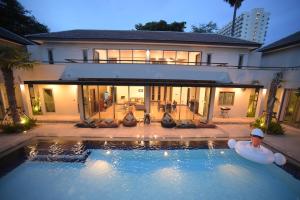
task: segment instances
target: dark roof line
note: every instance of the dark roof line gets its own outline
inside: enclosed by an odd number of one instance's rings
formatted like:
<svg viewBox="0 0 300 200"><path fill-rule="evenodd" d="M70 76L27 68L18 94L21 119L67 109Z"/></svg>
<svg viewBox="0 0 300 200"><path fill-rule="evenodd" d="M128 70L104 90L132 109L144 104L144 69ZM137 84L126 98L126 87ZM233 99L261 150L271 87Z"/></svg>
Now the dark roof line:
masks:
<svg viewBox="0 0 300 200"><path fill-rule="evenodd" d="M267 52L282 48L287 47L298 44L300 44L300 31L299 31L290 35L272 43L263 47L260 49L258 50L261 52Z"/></svg>
<svg viewBox="0 0 300 200"><path fill-rule="evenodd" d="M261 44L254 42L231 37L217 34L207 33L191 33L183 32L161 31L153 31L115 30L82 30L78 30L60 31L61 32L44 33L28 35L26 37L32 40L62 41L76 41L80 40L85 41L106 41L141 42L149 42L172 43L177 43L200 44L215 44L235 46L260 47Z"/></svg>
<svg viewBox="0 0 300 200"><path fill-rule="evenodd" d="M31 41L25 38L10 31L2 27L0 27L0 38L3 39L8 40L8 41L23 45L32 45L35 44Z"/></svg>

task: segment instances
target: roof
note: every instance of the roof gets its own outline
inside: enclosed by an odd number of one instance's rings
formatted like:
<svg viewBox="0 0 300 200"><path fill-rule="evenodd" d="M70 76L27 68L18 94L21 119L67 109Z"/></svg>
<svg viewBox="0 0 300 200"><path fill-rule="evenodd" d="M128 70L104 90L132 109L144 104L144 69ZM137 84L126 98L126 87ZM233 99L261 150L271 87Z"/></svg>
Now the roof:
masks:
<svg viewBox="0 0 300 200"><path fill-rule="evenodd" d="M281 48L286 47L297 44L300 44L300 31L297 32L292 34L275 42L265 46L266 47L262 47L259 51L263 52L267 52Z"/></svg>
<svg viewBox="0 0 300 200"><path fill-rule="evenodd" d="M128 42L153 42L168 43L201 44L211 44L235 46L260 47L261 44L254 42L231 37L217 34L203 33L171 32L173 31L154 31L114 30L70 30L68 31L55 32L27 35L27 39L28 38L32 40L61 41L119 41Z"/></svg>
<svg viewBox="0 0 300 200"><path fill-rule="evenodd" d="M0 38L8 41L23 45L33 45L34 43L27 39L12 32L4 28L0 27Z"/></svg>

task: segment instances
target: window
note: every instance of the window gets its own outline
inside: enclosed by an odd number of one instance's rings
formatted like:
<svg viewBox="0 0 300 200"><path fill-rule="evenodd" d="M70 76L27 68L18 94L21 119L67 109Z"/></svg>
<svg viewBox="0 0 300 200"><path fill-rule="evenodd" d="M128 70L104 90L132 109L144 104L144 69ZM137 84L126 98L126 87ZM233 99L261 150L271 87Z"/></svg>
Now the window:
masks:
<svg viewBox="0 0 300 200"><path fill-rule="evenodd" d="M177 51L176 60L176 64L178 64L187 65L188 63L188 52L186 51Z"/></svg>
<svg viewBox="0 0 300 200"><path fill-rule="evenodd" d="M124 63L132 63L133 55L133 54L132 50L120 50L120 59L121 61L119 62Z"/></svg>
<svg viewBox="0 0 300 200"><path fill-rule="evenodd" d="M153 64L164 64L163 51L161 50L150 50L150 62Z"/></svg>
<svg viewBox="0 0 300 200"><path fill-rule="evenodd" d="M176 56L176 51L164 51L164 59L166 62L166 64L175 64Z"/></svg>
<svg viewBox="0 0 300 200"><path fill-rule="evenodd" d="M235 93L233 92L219 92L219 105L223 106L228 105L226 106L230 105L233 105L234 103L234 99Z"/></svg>
<svg viewBox="0 0 300 200"><path fill-rule="evenodd" d="M206 60L207 64L207 65L211 65L211 54L207 54L207 62Z"/></svg>
<svg viewBox="0 0 300 200"><path fill-rule="evenodd" d="M107 50L107 57L108 63L118 63L119 59L120 61L119 56L119 52L120 54L119 50Z"/></svg>
<svg viewBox="0 0 300 200"><path fill-rule="evenodd" d="M97 50L95 51L95 55L94 59L97 61L95 62L102 63L107 63L107 50Z"/></svg>
<svg viewBox="0 0 300 200"><path fill-rule="evenodd" d="M201 59L201 53L199 52L189 52L189 65L200 65Z"/></svg>
<svg viewBox="0 0 300 200"><path fill-rule="evenodd" d="M241 54L239 55L238 66L243 66L244 56L245 55Z"/></svg>
<svg viewBox="0 0 300 200"><path fill-rule="evenodd" d="M55 112L55 107L53 95L52 89L45 89L43 90L44 94L44 100L46 112Z"/></svg>
<svg viewBox="0 0 300 200"><path fill-rule="evenodd" d="M82 51L83 55L83 62L86 62L84 63L88 62L88 50L87 49L83 49Z"/></svg>
<svg viewBox="0 0 300 200"><path fill-rule="evenodd" d="M133 50L133 57L134 63L146 63L147 58L146 55L146 50Z"/></svg>
<svg viewBox="0 0 300 200"><path fill-rule="evenodd" d="M48 49L48 63L50 64L54 64L53 54L53 50L52 49Z"/></svg>

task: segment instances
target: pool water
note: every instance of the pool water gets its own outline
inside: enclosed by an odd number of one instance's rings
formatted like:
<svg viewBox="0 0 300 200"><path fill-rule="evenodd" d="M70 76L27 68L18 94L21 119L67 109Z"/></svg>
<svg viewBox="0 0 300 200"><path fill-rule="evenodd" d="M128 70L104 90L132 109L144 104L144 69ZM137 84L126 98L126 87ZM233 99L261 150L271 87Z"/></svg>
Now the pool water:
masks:
<svg viewBox="0 0 300 200"><path fill-rule="evenodd" d="M114 150L92 149L90 155L84 163L76 162L52 162L26 161L7 174L0 178L0 200L28 199L32 200L37 199L49 200L70 199L76 200L89 199L143 199L147 200L154 199L174 200L179 199L215 199L237 199L250 200L263 199L296 200L300 199L300 181L275 165L265 165L257 164L242 158L231 149L198 149L186 150L182 149L172 150Z"/></svg>

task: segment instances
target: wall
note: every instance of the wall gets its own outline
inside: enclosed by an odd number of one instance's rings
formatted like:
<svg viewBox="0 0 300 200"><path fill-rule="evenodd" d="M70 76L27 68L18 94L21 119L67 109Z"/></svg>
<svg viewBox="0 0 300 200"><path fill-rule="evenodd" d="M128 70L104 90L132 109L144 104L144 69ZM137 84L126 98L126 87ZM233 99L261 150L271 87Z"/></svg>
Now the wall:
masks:
<svg viewBox="0 0 300 200"><path fill-rule="evenodd" d="M77 91L77 86L75 85L38 85L39 94L41 99L42 111L44 115L77 115L78 113ZM54 99L55 107L55 112L46 112L45 107L43 89L46 89L52 89Z"/></svg>
<svg viewBox="0 0 300 200"><path fill-rule="evenodd" d="M29 46L28 51L32 54L32 58L41 61L48 62L48 49L52 49L53 53L54 61L59 62L65 62L65 59L83 59L83 55L82 50L87 48L88 52L88 59L91 60L93 59L93 50L98 48L99 49L135 49L172 50L200 51L202 52L202 61L206 63L206 57L209 52L212 56L212 62L228 63L230 65L238 65L238 60L239 54L245 54L244 61L246 66L248 63L248 59L249 49L245 47L234 47L218 46L196 45L189 45L167 44L147 44L139 43L141 44L133 43L132 44L126 43L84 43L80 42L76 43L62 43L48 42L38 46Z"/></svg>
<svg viewBox="0 0 300 200"><path fill-rule="evenodd" d="M251 92L251 89L246 89L244 90L240 88L216 88L215 100L214 107L214 111L213 116L216 117L221 117L220 112L219 97L219 92L225 91L228 92L235 92L234 103L232 106L225 106L223 107L228 107L232 109L229 112L229 117L246 117L249 100Z"/></svg>
<svg viewBox="0 0 300 200"><path fill-rule="evenodd" d="M300 66L300 45L293 47L279 50L268 53L263 53L262 55L261 66L268 67L291 67Z"/></svg>

